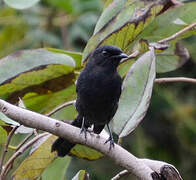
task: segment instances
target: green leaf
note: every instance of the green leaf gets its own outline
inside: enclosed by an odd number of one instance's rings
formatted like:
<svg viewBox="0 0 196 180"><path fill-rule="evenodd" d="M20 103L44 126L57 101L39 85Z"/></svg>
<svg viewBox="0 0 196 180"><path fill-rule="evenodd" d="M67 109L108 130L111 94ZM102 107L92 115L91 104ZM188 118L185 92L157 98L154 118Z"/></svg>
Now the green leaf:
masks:
<svg viewBox="0 0 196 180"><path fill-rule="evenodd" d="M115 133L119 135L119 137L123 137L128 135L128 134L134 130L141 121L145 115L149 105L152 92L153 85L155 77L155 57L154 50L150 50L140 57L131 67L123 83L123 88L119 103L118 109L114 117L113 122L113 129Z"/></svg>
<svg viewBox="0 0 196 180"><path fill-rule="evenodd" d="M64 85L65 87L69 83L73 83L74 75L70 73L72 73L75 66L75 62L70 56L63 54L51 52L44 49L39 49L35 50L29 50L19 51L0 60L0 98L6 99L14 93L19 91L20 96L28 92L35 91L47 91L55 89L59 89L62 85L58 83L60 79L58 78L64 78L68 80ZM18 98L19 95L14 94L14 98ZM47 86L43 85L47 82ZM25 90L22 94L21 90ZM50 89L45 88L47 87Z"/></svg>
<svg viewBox="0 0 196 180"><path fill-rule="evenodd" d="M53 180L57 179L57 174L58 176L58 180L64 180L66 176L66 172L70 163L71 159L71 157L67 156L63 158L58 158L54 160L55 161L51 163L47 169L45 169L41 177L42 180Z"/></svg>
<svg viewBox="0 0 196 180"><path fill-rule="evenodd" d="M75 60L76 68L80 68L81 66L82 57L82 53L77 52L67 51L60 49L50 48L46 48L47 50L53 52L58 53L65 54L71 57Z"/></svg>
<svg viewBox="0 0 196 180"><path fill-rule="evenodd" d="M96 26L94 34L88 42L83 53L83 61L87 60L90 54L96 47L104 45L115 45L121 48L125 53L130 54L131 46L132 48L132 43L136 38L143 30L147 26L148 26L161 11L167 3L167 1L160 1L156 2L152 1L147 1L144 6L144 1L138 1L125 0L121 1L114 1L105 9L98 22Z"/></svg>
<svg viewBox="0 0 196 180"><path fill-rule="evenodd" d="M88 180L89 179L89 175L85 170L81 170L71 179L74 180Z"/></svg>
<svg viewBox="0 0 196 180"><path fill-rule="evenodd" d="M28 157L23 161L15 172L14 171L13 177L15 180L28 179L35 179L41 176L42 172L53 162L56 157L56 155L55 153L51 153L51 145L56 137L54 136L49 136L45 142L44 142ZM43 138L45 138L44 136Z"/></svg>
<svg viewBox="0 0 196 180"><path fill-rule="evenodd" d="M144 31L139 35L137 39L144 38L148 40L148 41L152 41L154 42L160 40L161 40L172 35L181 30L187 26L195 22L196 18L196 12L195 14L196 6L196 2L189 2L191 3L187 3L182 6L174 8L169 9L169 10L157 17L156 18L150 25L151 26L146 27L145 31ZM178 39L187 37L191 35L196 34L196 30L194 29L180 36Z"/></svg>
<svg viewBox="0 0 196 180"><path fill-rule="evenodd" d="M91 160L96 160L104 156L103 155L103 154L93 149L83 145L77 144L77 145L73 147L70 153L70 154L76 156L80 158Z"/></svg>
<svg viewBox="0 0 196 180"><path fill-rule="evenodd" d="M33 92L28 93L22 98L25 103L25 104L27 107L27 109L30 109L37 112L43 113L47 113L53 109L57 106L66 102L67 101L72 100L76 98L75 87L75 85L73 84L68 84L68 86L61 90L52 92L50 91L43 94L41 92L40 94L36 93L31 93ZM64 83L65 80L66 82L66 77L65 79L60 83ZM64 117L66 117L65 115Z"/></svg>
<svg viewBox="0 0 196 180"><path fill-rule="evenodd" d="M107 6L101 15L97 23L95 28L94 33L95 34L101 30L104 26L116 16L117 16L117 15L124 6L126 2L126 0L116 1L110 1L112 0L106 2Z"/></svg>
<svg viewBox="0 0 196 180"><path fill-rule="evenodd" d="M135 61L135 59L130 59L132 60L129 60L123 63L118 66L118 72L122 78L123 77L127 74L127 73L132 65Z"/></svg>
<svg viewBox="0 0 196 180"><path fill-rule="evenodd" d="M40 1L38 0L4 0L5 3L9 6L16 9L24 9L29 8L33 6Z"/></svg>
<svg viewBox="0 0 196 180"><path fill-rule="evenodd" d="M5 144L7 139L7 134L6 130L4 130L0 125L0 145L3 144Z"/></svg>
<svg viewBox="0 0 196 180"><path fill-rule="evenodd" d="M51 116L51 117L55 119L62 120L62 121L65 120L74 120L76 118L77 112L75 107L73 104L69 106L67 106L59 110Z"/></svg>
<svg viewBox="0 0 196 180"><path fill-rule="evenodd" d="M7 126L7 125L3 120L2 121L0 117L0 126ZM1 113L0 115L1 117Z"/></svg>
<svg viewBox="0 0 196 180"><path fill-rule="evenodd" d="M180 43L172 43L170 47L168 49L161 53L157 53L156 56L156 72L160 73L164 73L167 72L172 71L180 67L186 63L188 61L189 57L189 53L187 49L183 47L184 46Z"/></svg>

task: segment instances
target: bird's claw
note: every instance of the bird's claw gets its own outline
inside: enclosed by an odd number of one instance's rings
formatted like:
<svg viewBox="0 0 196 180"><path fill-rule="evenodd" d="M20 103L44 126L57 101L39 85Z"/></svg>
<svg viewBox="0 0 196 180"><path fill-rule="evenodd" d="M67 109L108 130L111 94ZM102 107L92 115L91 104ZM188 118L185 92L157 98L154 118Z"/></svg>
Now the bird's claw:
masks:
<svg viewBox="0 0 196 180"><path fill-rule="evenodd" d="M85 138L87 141L87 132L91 133L93 131L88 130L88 128L82 127L80 133L80 134L84 133Z"/></svg>
<svg viewBox="0 0 196 180"><path fill-rule="evenodd" d="M112 137L110 136L105 142L104 144L108 144L106 143L110 142L110 146L109 149L110 151L113 147L114 149L114 141Z"/></svg>

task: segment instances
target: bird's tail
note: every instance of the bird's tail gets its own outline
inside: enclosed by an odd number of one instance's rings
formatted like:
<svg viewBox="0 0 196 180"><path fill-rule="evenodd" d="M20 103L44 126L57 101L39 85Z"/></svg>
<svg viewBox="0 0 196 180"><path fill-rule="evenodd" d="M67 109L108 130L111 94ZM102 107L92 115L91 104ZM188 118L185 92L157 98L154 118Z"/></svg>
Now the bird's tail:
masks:
<svg viewBox="0 0 196 180"><path fill-rule="evenodd" d="M57 151L58 156L63 157L69 153L70 151L75 145L76 144L72 143L69 141L60 137L56 139L51 148L51 152L56 151ZM82 118L80 116L76 116L78 117L71 123L72 125L80 128L82 125Z"/></svg>

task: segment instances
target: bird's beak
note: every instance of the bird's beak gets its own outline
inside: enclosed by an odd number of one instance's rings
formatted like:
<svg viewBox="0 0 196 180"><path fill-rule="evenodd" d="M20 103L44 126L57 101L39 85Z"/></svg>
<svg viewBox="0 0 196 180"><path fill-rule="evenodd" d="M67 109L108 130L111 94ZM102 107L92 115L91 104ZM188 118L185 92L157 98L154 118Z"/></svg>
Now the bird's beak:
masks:
<svg viewBox="0 0 196 180"><path fill-rule="evenodd" d="M128 55L124 53L121 53L119 56L120 59L127 58L128 58Z"/></svg>

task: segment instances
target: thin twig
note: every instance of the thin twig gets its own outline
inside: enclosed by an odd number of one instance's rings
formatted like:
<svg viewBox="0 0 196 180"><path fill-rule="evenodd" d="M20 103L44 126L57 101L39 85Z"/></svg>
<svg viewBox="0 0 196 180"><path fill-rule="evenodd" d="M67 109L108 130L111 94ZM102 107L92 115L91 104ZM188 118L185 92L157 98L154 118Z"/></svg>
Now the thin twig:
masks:
<svg viewBox="0 0 196 180"><path fill-rule="evenodd" d="M157 42L160 43L166 43L167 42L175 39L179 36L192 29L195 27L196 27L196 22L192 24L179 31L171 36Z"/></svg>
<svg viewBox="0 0 196 180"><path fill-rule="evenodd" d="M7 141L3 152L2 155L0 162L0 173L1 173L3 165L4 160L7 152L8 152L8 147L12 137L14 133L17 129L19 126L15 126L11 131L7 139Z"/></svg>
<svg viewBox="0 0 196 180"><path fill-rule="evenodd" d="M111 180L118 180L122 177L130 173L129 171L125 170L122 171L112 178Z"/></svg>
<svg viewBox="0 0 196 180"><path fill-rule="evenodd" d="M71 105L75 103L75 100L71 101L70 101L63 104L57 107L50 112L44 115L48 116L51 116L52 115L63 108Z"/></svg>
<svg viewBox="0 0 196 180"><path fill-rule="evenodd" d="M30 139L34 134L34 132L33 132L29 134L28 134L20 144L16 147L16 151L17 151Z"/></svg>
<svg viewBox="0 0 196 180"><path fill-rule="evenodd" d="M178 82L183 82L194 83L195 84L196 83L196 79L191 78L179 77L176 77L172 78L159 78L155 79L155 82L158 83L163 83Z"/></svg>
<svg viewBox="0 0 196 180"><path fill-rule="evenodd" d="M49 133L43 133L37 136L27 143L22 146L19 150L12 155L12 156L7 162L3 168L0 178L0 179L4 179L8 171L6 170L9 169L9 168L17 157L20 155L33 144L38 140L43 137L47 135Z"/></svg>

